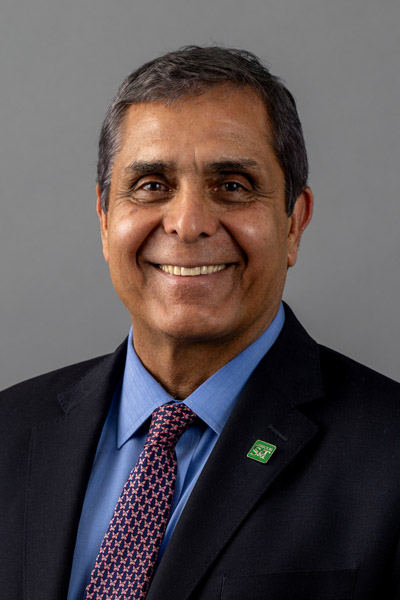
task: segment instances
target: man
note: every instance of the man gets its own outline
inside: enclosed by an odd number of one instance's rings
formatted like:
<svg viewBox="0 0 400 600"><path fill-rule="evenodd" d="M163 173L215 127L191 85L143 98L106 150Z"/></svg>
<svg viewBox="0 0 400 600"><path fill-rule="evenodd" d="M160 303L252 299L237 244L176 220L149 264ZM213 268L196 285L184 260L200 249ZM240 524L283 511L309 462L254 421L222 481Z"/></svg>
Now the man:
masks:
<svg viewBox="0 0 400 600"><path fill-rule="evenodd" d="M44 600L89 598L208 599L399 599L400 457L399 385L312 341L282 300L287 269L295 264L302 234L311 219L313 198L307 183L307 157L293 96L252 54L234 49L188 47L146 64L125 80L105 119L100 140L97 195L103 250L115 289L132 317L130 337L114 354L71 366L10 388L1 395L2 557L2 597ZM161 429L164 442L154 438Z"/></svg>

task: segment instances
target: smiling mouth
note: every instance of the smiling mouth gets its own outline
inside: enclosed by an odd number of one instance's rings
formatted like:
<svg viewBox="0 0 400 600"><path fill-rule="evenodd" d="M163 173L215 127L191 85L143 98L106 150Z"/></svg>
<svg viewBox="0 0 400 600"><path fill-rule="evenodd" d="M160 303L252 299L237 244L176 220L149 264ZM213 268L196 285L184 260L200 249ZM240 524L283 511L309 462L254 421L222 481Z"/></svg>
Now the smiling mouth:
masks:
<svg viewBox="0 0 400 600"><path fill-rule="evenodd" d="M157 265L161 270L169 274L179 276L191 276L208 275L220 271L224 270L227 266L226 264L220 264L218 265L208 265L193 267L188 267L173 265Z"/></svg>

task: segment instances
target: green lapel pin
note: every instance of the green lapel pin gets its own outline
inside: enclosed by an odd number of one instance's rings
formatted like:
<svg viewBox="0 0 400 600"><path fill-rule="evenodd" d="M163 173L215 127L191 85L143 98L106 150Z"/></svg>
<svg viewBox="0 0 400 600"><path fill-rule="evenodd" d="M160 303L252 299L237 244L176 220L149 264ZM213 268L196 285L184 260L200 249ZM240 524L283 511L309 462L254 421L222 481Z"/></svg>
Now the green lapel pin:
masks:
<svg viewBox="0 0 400 600"><path fill-rule="evenodd" d="M247 455L248 458L255 460L262 463L266 464L276 449L275 445L265 442L261 440L257 440L253 445Z"/></svg>

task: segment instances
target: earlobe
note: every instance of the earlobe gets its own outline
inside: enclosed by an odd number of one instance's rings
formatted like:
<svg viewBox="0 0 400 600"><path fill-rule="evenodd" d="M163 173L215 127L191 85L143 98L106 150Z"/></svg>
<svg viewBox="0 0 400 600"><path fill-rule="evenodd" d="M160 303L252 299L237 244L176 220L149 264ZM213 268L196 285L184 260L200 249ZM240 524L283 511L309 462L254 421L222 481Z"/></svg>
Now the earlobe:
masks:
<svg viewBox="0 0 400 600"><path fill-rule="evenodd" d="M289 220L288 243L288 255L287 266L290 267L294 266L297 260L298 249L302 235L311 220L313 212L313 205L314 201L312 192L310 188L306 187L298 197L295 204L293 212Z"/></svg>
<svg viewBox="0 0 400 600"><path fill-rule="evenodd" d="M108 215L103 210L101 200L101 196L100 189L97 183L96 190L97 201L96 204L96 209L99 219L103 253L106 262L108 262Z"/></svg>

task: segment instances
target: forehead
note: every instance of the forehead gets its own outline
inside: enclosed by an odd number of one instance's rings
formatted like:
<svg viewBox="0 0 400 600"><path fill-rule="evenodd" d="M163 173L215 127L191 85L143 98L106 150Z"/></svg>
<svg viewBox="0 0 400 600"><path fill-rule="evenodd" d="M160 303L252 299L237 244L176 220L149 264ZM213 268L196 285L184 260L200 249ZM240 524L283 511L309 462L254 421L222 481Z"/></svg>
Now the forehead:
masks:
<svg viewBox="0 0 400 600"><path fill-rule="evenodd" d="M168 158L182 163L194 158L198 161L211 159L216 154L228 154L253 157L258 154L264 155L272 153L272 132L265 105L252 89L244 87L240 88L225 85L217 87L198 96L181 98L167 105L163 102L148 102L132 104L127 110L121 128L120 146L116 162L124 162L138 156L144 160L157 158L163 158L162 154L168 154Z"/></svg>

